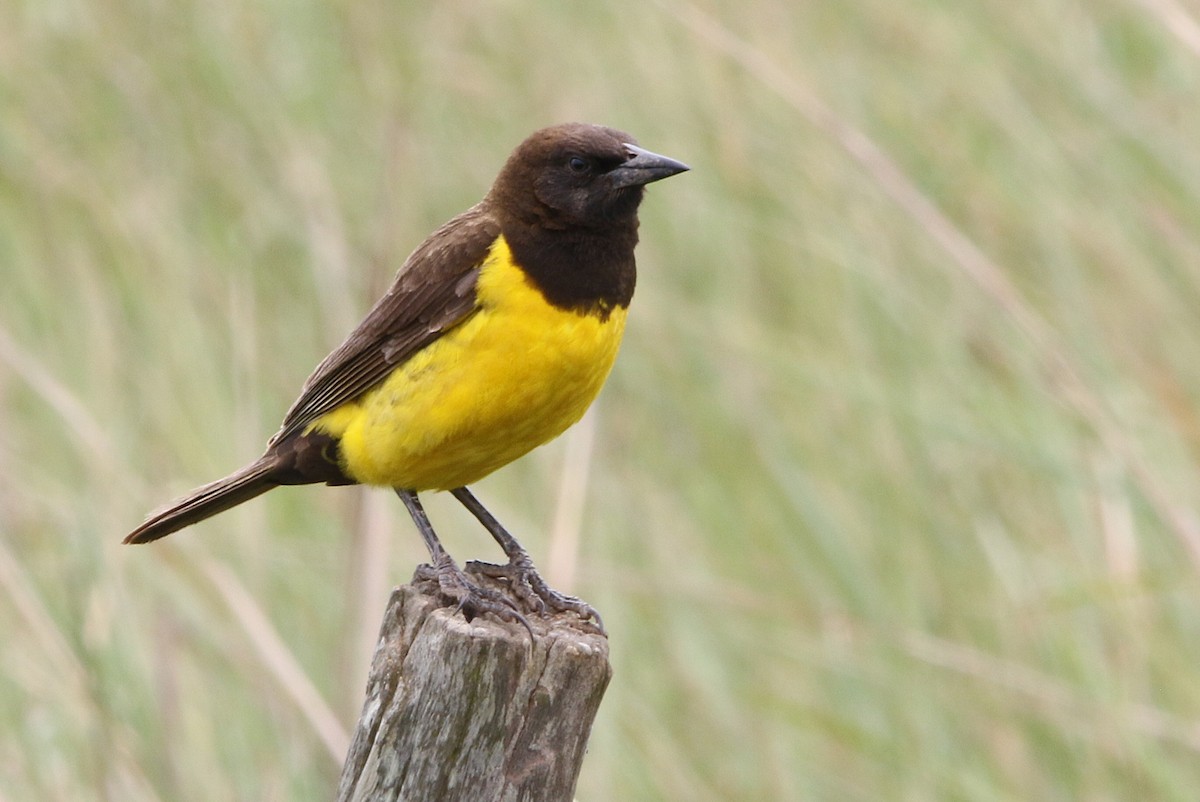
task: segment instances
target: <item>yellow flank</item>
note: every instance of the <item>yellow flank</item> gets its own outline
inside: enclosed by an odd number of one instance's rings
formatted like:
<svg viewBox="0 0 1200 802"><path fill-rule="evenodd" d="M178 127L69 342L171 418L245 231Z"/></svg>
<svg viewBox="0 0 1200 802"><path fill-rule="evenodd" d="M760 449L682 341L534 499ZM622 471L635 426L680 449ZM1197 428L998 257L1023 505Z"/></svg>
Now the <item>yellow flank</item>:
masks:
<svg viewBox="0 0 1200 802"><path fill-rule="evenodd" d="M612 368L623 334L626 308L612 308L607 318L563 310L549 304L514 263L508 245L501 236L493 245L477 279L478 312L402 364L383 383L353 403L348 403L321 417L311 426L341 439L342 469L357 482L421 490L444 490L470 484L553 438L580 419L598 393Z"/></svg>

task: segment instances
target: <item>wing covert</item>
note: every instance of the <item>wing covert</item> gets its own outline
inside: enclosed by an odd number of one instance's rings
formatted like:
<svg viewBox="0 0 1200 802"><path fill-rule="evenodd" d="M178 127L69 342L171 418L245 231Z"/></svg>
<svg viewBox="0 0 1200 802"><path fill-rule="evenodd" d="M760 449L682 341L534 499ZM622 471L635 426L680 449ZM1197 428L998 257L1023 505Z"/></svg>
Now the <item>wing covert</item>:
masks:
<svg viewBox="0 0 1200 802"><path fill-rule="evenodd" d="M476 311L475 287L481 266L501 229L482 203L444 224L430 236L405 260L391 287L344 342L320 363L305 383L300 395L286 415L280 430L270 439L269 446L305 429L323 415L357 398L385 379L398 366Z"/></svg>

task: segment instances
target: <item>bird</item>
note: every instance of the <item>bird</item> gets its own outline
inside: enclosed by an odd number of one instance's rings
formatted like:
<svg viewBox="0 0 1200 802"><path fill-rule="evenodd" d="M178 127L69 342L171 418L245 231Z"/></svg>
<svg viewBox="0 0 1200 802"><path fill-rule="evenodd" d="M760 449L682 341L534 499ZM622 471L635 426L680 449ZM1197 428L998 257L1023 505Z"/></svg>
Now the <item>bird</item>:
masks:
<svg viewBox="0 0 1200 802"><path fill-rule="evenodd" d="M368 485L392 488L403 502L431 556L426 571L444 601L469 621L484 612L529 626L523 612L572 612L604 629L599 613L584 601L552 589L538 573L528 552L481 504L467 487L562 433L581 418L596 397L615 363L635 285L638 212L647 184L690 170L683 162L643 149L629 133L596 124L565 123L536 130L513 150L482 200L435 230L405 259L390 287L361 322L311 373L261 457L227 476L200 487L155 512L123 539L126 544L149 543L286 484ZM524 607L468 575L442 545L417 495L429 491L449 491L489 532L509 559L505 565L471 562L468 571L506 581Z"/></svg>

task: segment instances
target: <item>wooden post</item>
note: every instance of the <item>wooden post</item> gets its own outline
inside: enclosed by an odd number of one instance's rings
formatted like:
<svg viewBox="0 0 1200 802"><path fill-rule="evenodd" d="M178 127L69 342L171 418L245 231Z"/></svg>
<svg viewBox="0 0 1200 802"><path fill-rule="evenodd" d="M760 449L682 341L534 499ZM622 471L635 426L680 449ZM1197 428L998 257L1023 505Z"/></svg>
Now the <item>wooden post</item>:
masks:
<svg viewBox="0 0 1200 802"><path fill-rule="evenodd" d="M480 616L470 623L438 601L426 581L394 589L384 619L367 686L366 699L342 773L337 799L341 802L571 802L590 728L611 674L607 639L569 615L529 619L537 638L532 644L525 627Z"/></svg>

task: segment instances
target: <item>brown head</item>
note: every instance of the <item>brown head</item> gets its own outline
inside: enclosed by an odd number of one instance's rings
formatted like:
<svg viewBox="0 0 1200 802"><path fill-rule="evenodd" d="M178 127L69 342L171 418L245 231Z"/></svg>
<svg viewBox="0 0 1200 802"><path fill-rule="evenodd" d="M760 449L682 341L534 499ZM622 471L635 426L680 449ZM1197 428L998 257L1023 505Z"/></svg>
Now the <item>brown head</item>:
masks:
<svg viewBox="0 0 1200 802"><path fill-rule="evenodd" d="M489 198L505 215L520 221L549 229L602 228L633 222L647 184L690 169L682 163L639 148L631 135L615 129L583 123L566 123L542 129L532 134L514 150L493 185Z"/></svg>
<svg viewBox="0 0 1200 802"><path fill-rule="evenodd" d="M682 163L637 147L632 135L599 125L569 123L537 130L513 151L483 204L496 217L518 263L551 304L584 312L599 312L629 305L636 280L634 249L638 239L637 213L645 185L690 169Z"/></svg>

